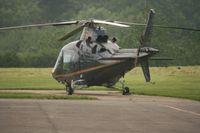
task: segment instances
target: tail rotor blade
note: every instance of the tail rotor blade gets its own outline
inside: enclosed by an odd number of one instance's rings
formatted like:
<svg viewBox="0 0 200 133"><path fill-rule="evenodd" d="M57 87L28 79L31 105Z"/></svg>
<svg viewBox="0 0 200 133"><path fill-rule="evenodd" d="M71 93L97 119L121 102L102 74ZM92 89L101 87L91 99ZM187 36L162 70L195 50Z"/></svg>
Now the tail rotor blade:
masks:
<svg viewBox="0 0 200 133"><path fill-rule="evenodd" d="M146 82L150 82L151 78L150 76L149 65L148 58L146 58L142 60L141 63L142 70L145 78Z"/></svg>
<svg viewBox="0 0 200 133"><path fill-rule="evenodd" d="M145 29L141 37L141 41L140 42L142 46L149 46L151 41L152 32L153 28L152 25L153 27L153 21L155 13L156 12L152 9L151 8L147 22L146 28Z"/></svg>
<svg viewBox="0 0 200 133"><path fill-rule="evenodd" d="M140 47L149 47L151 43L151 38L153 30L153 23L155 12L153 9L151 9L149 15L147 22L147 24L143 33L140 40L140 45L141 43ZM144 76L146 80L146 82L150 82L151 78L150 76L149 65L149 61L148 63L149 57L144 57L146 58L142 58L140 61L140 62Z"/></svg>

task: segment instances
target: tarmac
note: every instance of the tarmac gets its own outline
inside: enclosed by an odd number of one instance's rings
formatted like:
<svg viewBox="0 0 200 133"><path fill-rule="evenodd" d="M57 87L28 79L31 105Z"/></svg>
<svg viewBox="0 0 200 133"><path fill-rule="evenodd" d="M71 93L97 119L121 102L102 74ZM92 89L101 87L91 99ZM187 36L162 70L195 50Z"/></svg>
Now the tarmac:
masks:
<svg viewBox="0 0 200 133"><path fill-rule="evenodd" d="M0 132L3 133L123 133L193 133L199 133L200 129L200 102L190 100L171 98L164 97L144 96L135 95L123 96L115 92L97 91L77 91L75 95L88 95L95 96L100 100L46 100L14 99L0 99ZM59 93L63 91L54 91L51 93Z"/></svg>

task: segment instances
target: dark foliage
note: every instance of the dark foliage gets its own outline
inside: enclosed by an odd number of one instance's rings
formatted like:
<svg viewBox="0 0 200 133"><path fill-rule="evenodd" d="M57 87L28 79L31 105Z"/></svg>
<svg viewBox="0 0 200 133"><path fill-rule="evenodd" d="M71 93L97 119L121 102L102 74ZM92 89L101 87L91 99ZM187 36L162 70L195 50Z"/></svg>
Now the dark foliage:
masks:
<svg viewBox="0 0 200 133"><path fill-rule="evenodd" d="M200 26L200 0L108 0L81 0L12 0L0 0L0 27L38 23L55 22L67 20L81 19L94 18L99 19L120 20L124 21L145 23L149 9L153 8L156 12L155 24L174 26L181 26L199 28ZM53 27L49 27L45 28L34 28L6 31L0 31L0 67L52 67L60 50L64 44L79 37L77 36L72 38L63 43L57 41L63 34L69 31L76 27L61 27L57 28ZM152 46L161 50L159 56L170 57L177 59L173 61L160 61L150 63L157 66L178 65L200 65L199 56L200 58L200 32L196 32L179 30L174 30L154 28L154 31L152 39ZM133 27L129 29L122 29L114 27L106 27L111 37L116 36L119 40L118 42L121 47L128 48L138 47L139 43L138 41L143 29L142 27Z"/></svg>

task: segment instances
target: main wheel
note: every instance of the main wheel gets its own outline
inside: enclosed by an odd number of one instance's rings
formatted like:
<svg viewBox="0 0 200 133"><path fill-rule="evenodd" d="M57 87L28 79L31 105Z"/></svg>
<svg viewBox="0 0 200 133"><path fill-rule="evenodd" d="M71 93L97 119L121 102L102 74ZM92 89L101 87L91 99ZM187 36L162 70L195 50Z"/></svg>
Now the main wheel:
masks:
<svg viewBox="0 0 200 133"><path fill-rule="evenodd" d="M68 88L68 95L72 95L74 91L72 87L70 85Z"/></svg>
<svg viewBox="0 0 200 133"><path fill-rule="evenodd" d="M129 89L128 87L124 87L123 90L123 95L129 95L130 94Z"/></svg>
<svg viewBox="0 0 200 133"><path fill-rule="evenodd" d="M72 88L70 84L68 85L66 85L66 91L68 95L72 95L74 93L74 89Z"/></svg>

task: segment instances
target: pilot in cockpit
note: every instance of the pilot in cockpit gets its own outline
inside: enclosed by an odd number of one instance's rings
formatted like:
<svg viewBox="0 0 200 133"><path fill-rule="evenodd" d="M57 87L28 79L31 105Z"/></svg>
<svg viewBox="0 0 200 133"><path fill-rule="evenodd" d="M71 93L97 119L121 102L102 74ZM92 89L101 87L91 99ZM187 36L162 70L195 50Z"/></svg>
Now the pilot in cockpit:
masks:
<svg viewBox="0 0 200 133"><path fill-rule="evenodd" d="M104 57L110 56L119 50L119 46L116 43L116 38L113 38L113 39L109 41L108 39L109 39L108 35L106 33L106 29L102 28L103 27L99 27L94 30L93 29L93 34L89 34L92 36L87 36L87 38L85 40L82 44L81 49L86 54L90 54L95 56L96 54L98 55L102 55L103 57L106 56Z"/></svg>

